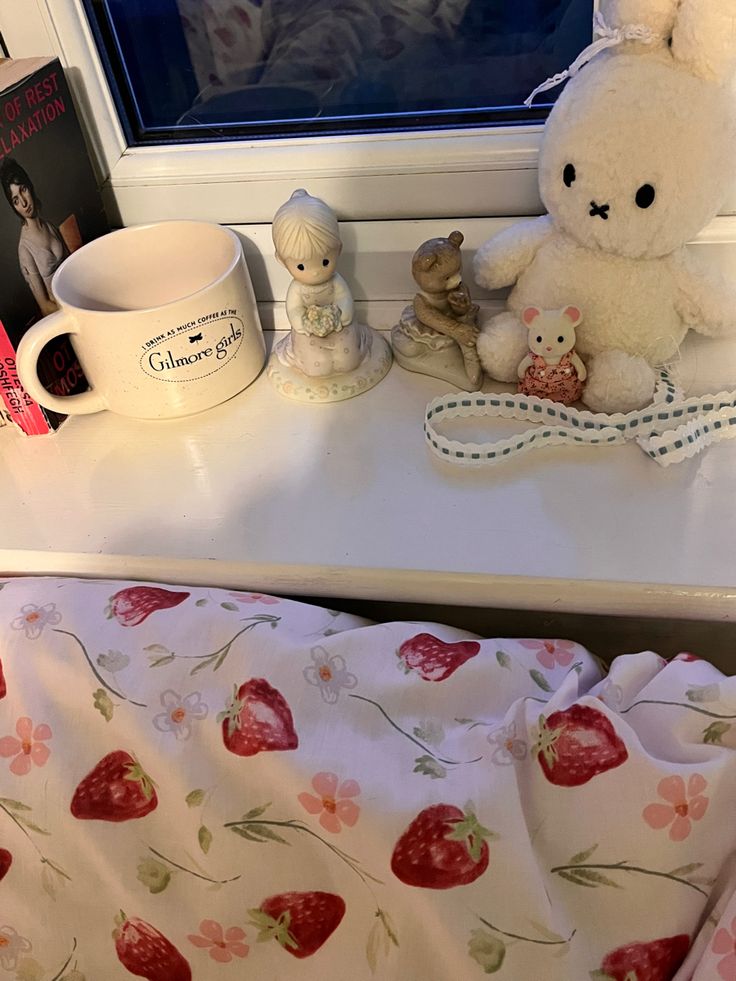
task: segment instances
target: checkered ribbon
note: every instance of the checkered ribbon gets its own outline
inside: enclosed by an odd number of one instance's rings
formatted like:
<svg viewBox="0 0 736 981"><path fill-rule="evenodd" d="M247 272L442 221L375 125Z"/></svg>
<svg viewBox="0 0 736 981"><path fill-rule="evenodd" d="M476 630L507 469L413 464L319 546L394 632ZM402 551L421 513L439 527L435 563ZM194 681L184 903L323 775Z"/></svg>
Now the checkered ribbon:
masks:
<svg viewBox="0 0 736 981"><path fill-rule="evenodd" d="M713 443L736 436L736 391L686 399L667 371L663 369L659 376L655 398L651 406L636 412L610 415L577 410L549 400L510 394L459 393L436 398L427 405L424 426L425 439L431 451L442 459L464 465L487 465L502 462L537 448L558 445L607 446L635 441L645 453L663 467L691 458ZM521 434L494 442L478 443L451 440L437 431L437 424L454 419L495 417L539 424Z"/></svg>

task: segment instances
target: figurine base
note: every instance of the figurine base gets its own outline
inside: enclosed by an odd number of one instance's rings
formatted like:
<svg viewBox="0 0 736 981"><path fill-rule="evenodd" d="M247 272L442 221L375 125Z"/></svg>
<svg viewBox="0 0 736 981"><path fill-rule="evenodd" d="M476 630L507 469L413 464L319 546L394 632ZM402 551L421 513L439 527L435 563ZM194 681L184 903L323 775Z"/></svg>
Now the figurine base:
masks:
<svg viewBox="0 0 736 981"><path fill-rule="evenodd" d="M453 339L445 336L420 323L417 319L411 305L404 310L400 322L391 329L391 340L395 361L406 370L438 378L463 391L477 391L480 383L471 381L466 370L465 361L459 346Z"/></svg>
<svg viewBox="0 0 736 981"><path fill-rule="evenodd" d="M362 341L368 353L359 366L352 371L320 377L309 377L291 363L288 356L290 336L283 337L276 345L268 361L267 374L279 394L292 400L307 403L329 403L349 399L370 390L384 378L392 364L391 348L385 338L377 331L364 324L355 324L363 335Z"/></svg>

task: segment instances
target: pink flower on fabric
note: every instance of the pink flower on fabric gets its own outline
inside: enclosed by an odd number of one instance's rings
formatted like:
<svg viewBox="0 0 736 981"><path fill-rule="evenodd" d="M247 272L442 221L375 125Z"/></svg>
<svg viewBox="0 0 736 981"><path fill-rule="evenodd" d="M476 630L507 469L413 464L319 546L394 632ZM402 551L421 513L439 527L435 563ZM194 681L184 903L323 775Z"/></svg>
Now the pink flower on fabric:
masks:
<svg viewBox="0 0 736 981"><path fill-rule="evenodd" d="M352 828L358 820L360 809L352 799L360 794L360 787L355 780L346 780L338 785L338 777L335 773L320 772L312 779L312 787L318 796L307 793L298 794L298 800L309 813L314 815L319 814L321 827L332 833L340 833L342 823Z"/></svg>
<svg viewBox="0 0 736 981"><path fill-rule="evenodd" d="M231 927L226 930L223 929L222 925L212 920L204 920L199 924L200 935L191 934L187 937L193 945L199 948L209 948L209 954L212 959L220 963L229 963L234 956L242 958L249 953L249 946L243 942L246 936L245 932L239 927Z"/></svg>
<svg viewBox="0 0 736 981"><path fill-rule="evenodd" d="M45 741L51 738L52 734L50 727L46 724L40 724L34 728L31 718L21 717L16 724L17 738L10 736L6 736L0 739L0 756L4 758L14 757L10 765L10 771L16 775L25 775L29 773L33 764L40 767L44 766L50 755L50 749L45 745Z"/></svg>
<svg viewBox="0 0 736 981"><path fill-rule="evenodd" d="M539 663L547 669L554 669L556 665L565 667L570 665L573 659L575 645L572 641L532 640L520 640L520 645L526 649L535 651Z"/></svg>
<svg viewBox="0 0 736 981"><path fill-rule="evenodd" d="M718 975L725 981L736 981L736 917L731 924L731 932L723 928L718 929L714 935L711 949L715 955L727 954L717 965Z"/></svg>
<svg viewBox="0 0 736 981"><path fill-rule="evenodd" d="M657 786L657 792L667 803L652 803L645 808L642 815L646 823L655 830L660 830L670 826L669 836L672 841L683 841L689 836L691 829L691 822L700 820L706 812L710 800L701 793L707 788L707 781L699 774L693 774L688 781L687 788L682 777L673 776L662 779Z"/></svg>
<svg viewBox="0 0 736 981"><path fill-rule="evenodd" d="M266 594L256 593L250 593L246 594L240 593L230 592L229 595L238 602L246 604L260 603L266 605L274 605L280 602L278 598Z"/></svg>

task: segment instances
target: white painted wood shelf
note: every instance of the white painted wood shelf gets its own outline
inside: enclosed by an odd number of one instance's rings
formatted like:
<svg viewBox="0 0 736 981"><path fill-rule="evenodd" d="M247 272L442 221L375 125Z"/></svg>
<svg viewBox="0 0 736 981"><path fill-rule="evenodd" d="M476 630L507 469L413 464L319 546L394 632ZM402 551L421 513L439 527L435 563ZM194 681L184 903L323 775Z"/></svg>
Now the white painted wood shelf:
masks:
<svg viewBox="0 0 736 981"><path fill-rule="evenodd" d="M237 398L201 415L168 422L143 422L104 413L71 419L52 437L25 438L10 428L0 429L0 572L124 577L239 587L295 595L581 613L724 621L736 620L736 440L715 446L693 460L664 471L636 447L546 449L493 468L465 469L435 459L424 446L422 427L426 402L448 390L444 383L394 367L378 387L356 399L330 405L299 405L276 395L265 374ZM736 345L698 339L685 345L681 370L690 395L729 388L736 377ZM518 423L474 423L473 438L520 431Z"/></svg>

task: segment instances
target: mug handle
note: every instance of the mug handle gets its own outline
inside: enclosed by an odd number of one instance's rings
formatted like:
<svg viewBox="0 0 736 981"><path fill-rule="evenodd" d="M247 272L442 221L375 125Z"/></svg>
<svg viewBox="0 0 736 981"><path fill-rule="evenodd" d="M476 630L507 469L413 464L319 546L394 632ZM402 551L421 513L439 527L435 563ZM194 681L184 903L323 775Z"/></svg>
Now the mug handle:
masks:
<svg viewBox="0 0 736 981"><path fill-rule="evenodd" d="M21 383L31 397L42 406L64 415L87 414L106 409L103 397L92 389L79 394L60 397L48 392L39 379L37 369L38 360L44 346L55 337L66 333L73 334L78 332L76 321L62 309L44 318L30 328L22 338L16 353L16 366Z"/></svg>

